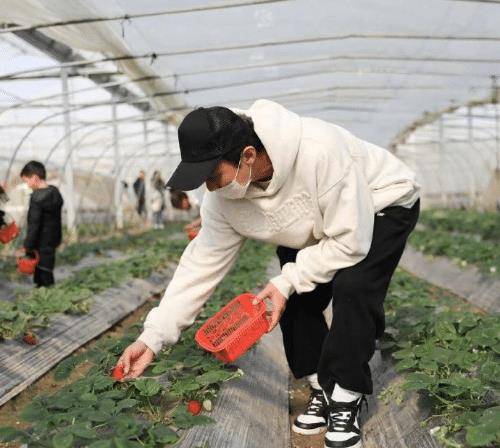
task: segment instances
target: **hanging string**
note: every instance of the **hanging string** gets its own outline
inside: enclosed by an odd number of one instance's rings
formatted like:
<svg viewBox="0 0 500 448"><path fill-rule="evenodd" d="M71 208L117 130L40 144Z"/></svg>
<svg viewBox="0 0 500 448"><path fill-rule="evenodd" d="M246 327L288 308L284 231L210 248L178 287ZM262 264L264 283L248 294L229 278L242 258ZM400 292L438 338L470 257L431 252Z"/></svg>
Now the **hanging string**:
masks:
<svg viewBox="0 0 500 448"><path fill-rule="evenodd" d="M171 15L217 10L274 3L286 2L291 0L255 0L251 1L247 1L231 4L224 3L209 6L180 9L167 11L163 11L151 13L127 14L119 16L109 17L87 18L62 21L58 21L33 25L21 26L5 24L0 29L0 34L11 32L28 31L32 31L50 28L68 26L72 26L102 22L113 21L118 21L122 22L134 19Z"/></svg>

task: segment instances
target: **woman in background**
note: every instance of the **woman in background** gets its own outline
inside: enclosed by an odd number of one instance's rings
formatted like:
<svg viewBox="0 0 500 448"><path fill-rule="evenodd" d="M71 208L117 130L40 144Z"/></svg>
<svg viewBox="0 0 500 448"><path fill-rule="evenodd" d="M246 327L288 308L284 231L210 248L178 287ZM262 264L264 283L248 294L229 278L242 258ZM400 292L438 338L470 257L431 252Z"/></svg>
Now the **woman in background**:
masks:
<svg viewBox="0 0 500 448"><path fill-rule="evenodd" d="M150 204L153 216L153 229L164 229L163 216L163 211L165 208L164 185L165 183L162 178L160 172L156 170L154 172L151 180L152 190L150 201Z"/></svg>
<svg viewBox="0 0 500 448"><path fill-rule="evenodd" d="M189 211L194 220L193 220L184 226L184 230L187 232L193 231L197 232L200 230L201 226L200 208L199 204L190 201L189 197L186 192L178 190L170 190L170 198L172 206L176 209L187 211Z"/></svg>

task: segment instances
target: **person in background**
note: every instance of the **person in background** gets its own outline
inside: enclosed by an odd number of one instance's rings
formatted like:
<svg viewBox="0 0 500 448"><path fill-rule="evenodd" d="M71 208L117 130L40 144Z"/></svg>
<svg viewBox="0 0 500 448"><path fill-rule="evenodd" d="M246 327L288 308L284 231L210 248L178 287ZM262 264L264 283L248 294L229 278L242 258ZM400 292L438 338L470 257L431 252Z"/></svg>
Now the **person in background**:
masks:
<svg viewBox="0 0 500 448"><path fill-rule="evenodd" d="M141 170L137 178L133 184L133 188L136 195L137 201L137 212L141 218L146 218L145 197L145 181L144 183L145 176L145 172Z"/></svg>
<svg viewBox="0 0 500 448"><path fill-rule="evenodd" d="M16 255L29 254L38 251L40 259L34 273L34 281L37 287L54 285L54 272L56 249L62 241L62 221L61 212L64 201L57 187L46 183L46 170L43 164L37 161L30 161L22 169L20 175L22 179L33 191L30 198L27 220L27 233L23 244L23 248L18 251Z"/></svg>
<svg viewBox="0 0 500 448"><path fill-rule="evenodd" d="M150 204L153 215L153 228L158 229L164 229L163 217L163 213L165 206L164 187L165 183L161 176L160 172L156 170L153 174L151 181L152 191L150 199Z"/></svg>
<svg viewBox="0 0 500 448"><path fill-rule="evenodd" d="M170 194L170 198L172 206L177 209L181 210L190 211L198 217L183 227L186 232L193 231L200 231L201 225L200 208L198 204L192 204L187 194L183 191L175 190L171 190Z"/></svg>
<svg viewBox="0 0 500 448"><path fill-rule="evenodd" d="M8 202L9 198L4 189L1 185L0 187L0 205L4 204L4 203ZM0 228L3 227L8 224L6 214L4 210L0 209Z"/></svg>

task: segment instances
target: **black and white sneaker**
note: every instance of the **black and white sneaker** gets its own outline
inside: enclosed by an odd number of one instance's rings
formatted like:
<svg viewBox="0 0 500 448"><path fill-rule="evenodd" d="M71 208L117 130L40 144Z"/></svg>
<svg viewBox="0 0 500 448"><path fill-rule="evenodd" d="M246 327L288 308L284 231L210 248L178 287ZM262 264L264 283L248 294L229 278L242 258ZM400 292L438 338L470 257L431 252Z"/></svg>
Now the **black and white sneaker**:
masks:
<svg viewBox="0 0 500 448"><path fill-rule="evenodd" d="M365 402L367 408L368 407L366 399L364 395L359 398L350 402L333 401L330 397L328 400L327 413L327 431L325 434L325 448L362 448L362 436L358 421L358 416L361 411L362 403Z"/></svg>
<svg viewBox="0 0 500 448"><path fill-rule="evenodd" d="M292 430L296 433L304 435L311 435L318 434L326 428L327 422L326 413L327 415L327 410L326 401L322 389L316 389L311 387L311 394L305 411L296 418L292 426Z"/></svg>

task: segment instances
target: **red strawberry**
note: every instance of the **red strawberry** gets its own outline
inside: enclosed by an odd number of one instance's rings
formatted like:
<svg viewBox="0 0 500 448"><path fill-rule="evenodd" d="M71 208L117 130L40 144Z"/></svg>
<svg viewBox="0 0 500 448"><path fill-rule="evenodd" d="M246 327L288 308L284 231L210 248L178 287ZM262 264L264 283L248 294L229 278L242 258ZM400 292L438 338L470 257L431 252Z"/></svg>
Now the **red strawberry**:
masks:
<svg viewBox="0 0 500 448"><path fill-rule="evenodd" d="M115 380L119 380L123 379L124 375L123 367L122 365L118 365L113 369L112 376Z"/></svg>
<svg viewBox="0 0 500 448"><path fill-rule="evenodd" d="M190 413L194 415L198 415L201 411L202 407L202 404L197 400L190 400L187 405L187 409Z"/></svg>
<svg viewBox="0 0 500 448"><path fill-rule="evenodd" d="M38 342L36 336L35 337L32 333L28 333L24 335L23 340L25 342L30 345L36 345Z"/></svg>

